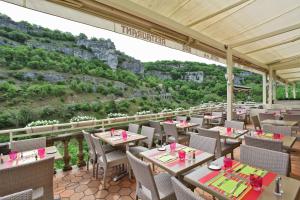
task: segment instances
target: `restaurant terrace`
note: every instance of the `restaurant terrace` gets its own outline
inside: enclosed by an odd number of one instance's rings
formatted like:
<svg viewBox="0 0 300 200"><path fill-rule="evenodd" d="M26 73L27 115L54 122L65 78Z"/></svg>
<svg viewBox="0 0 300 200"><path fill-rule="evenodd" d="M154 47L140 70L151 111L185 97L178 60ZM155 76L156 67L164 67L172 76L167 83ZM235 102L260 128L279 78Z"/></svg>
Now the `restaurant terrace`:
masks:
<svg viewBox="0 0 300 200"><path fill-rule="evenodd" d="M9 3L139 39L209 59L226 65L227 103L207 103L187 109L167 110L165 112L91 120L6 130L0 130L0 134L9 136L9 143L1 145L0 182L0 200L17 199L29 200L34 199L155 199L182 199L186 200L219 199L249 200L262 199L268 200L277 199L300 200L300 144L299 140L300 120L300 103L296 98L296 84L300 79L300 0L273 1L269 0L69 0L3 0ZM235 102L234 92L251 92L250 87L234 86L233 67L260 74L262 78L262 102ZM78 145L77 166L72 166L70 162L69 141L75 138ZM276 86L284 84L287 99L291 89L293 97L283 101L276 99ZM63 170L58 170L53 167L56 160L63 160ZM57 145L63 145L63 153L58 151Z"/></svg>

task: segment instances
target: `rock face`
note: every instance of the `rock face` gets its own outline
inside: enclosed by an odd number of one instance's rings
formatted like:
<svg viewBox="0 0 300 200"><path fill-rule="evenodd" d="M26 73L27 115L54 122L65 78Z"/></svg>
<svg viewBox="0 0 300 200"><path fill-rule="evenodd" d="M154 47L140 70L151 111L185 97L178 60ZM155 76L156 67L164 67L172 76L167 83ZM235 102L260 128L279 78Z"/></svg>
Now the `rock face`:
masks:
<svg viewBox="0 0 300 200"><path fill-rule="evenodd" d="M156 70L150 70L152 71L147 71L145 75L154 76L159 78L160 79L166 80L167 79L172 79L172 77L170 73Z"/></svg>
<svg viewBox="0 0 300 200"><path fill-rule="evenodd" d="M204 78L204 73L201 71L197 71L199 72L186 72L184 76L183 77L184 80L193 81L195 82L202 83Z"/></svg>
<svg viewBox="0 0 300 200"><path fill-rule="evenodd" d="M28 34L32 39L27 40L25 44L31 47L36 48L40 48L45 49L51 51L56 51L60 52L87 60L92 59L98 59L102 61L106 64L113 69L121 68L129 70L137 74L144 74L144 66L140 61L128 56L127 55L116 50L114 43L110 40L91 38L93 39L88 39L85 35L84 37L76 36L76 37L69 33L63 33L58 31L54 31L38 26L30 24L26 22L16 22L12 20L8 17L0 14L0 28L4 28L12 30L16 30L21 31ZM66 40L60 39L62 40L49 39L48 36L50 34L65 34L71 38ZM9 41L9 42L3 40L0 34L0 45L21 45L16 42Z"/></svg>

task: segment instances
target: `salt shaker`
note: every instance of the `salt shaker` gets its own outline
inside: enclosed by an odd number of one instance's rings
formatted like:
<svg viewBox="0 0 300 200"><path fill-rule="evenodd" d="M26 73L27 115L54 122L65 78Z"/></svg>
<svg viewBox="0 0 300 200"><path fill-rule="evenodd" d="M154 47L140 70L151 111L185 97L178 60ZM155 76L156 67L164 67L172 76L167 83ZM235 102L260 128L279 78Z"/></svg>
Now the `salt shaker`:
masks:
<svg viewBox="0 0 300 200"><path fill-rule="evenodd" d="M277 177L276 180L275 188L274 193L275 195L280 196L281 196L283 192L281 188L281 182L280 184L281 180L281 177Z"/></svg>

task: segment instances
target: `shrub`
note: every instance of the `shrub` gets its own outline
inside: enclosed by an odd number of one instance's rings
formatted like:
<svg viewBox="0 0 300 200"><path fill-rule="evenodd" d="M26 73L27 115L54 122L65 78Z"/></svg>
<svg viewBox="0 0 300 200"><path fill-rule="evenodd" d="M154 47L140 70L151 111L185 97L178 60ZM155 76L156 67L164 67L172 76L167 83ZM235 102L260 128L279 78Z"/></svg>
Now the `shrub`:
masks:
<svg viewBox="0 0 300 200"><path fill-rule="evenodd" d="M59 124L59 121L57 120L37 120L39 121L34 121L26 125L26 127L29 127L42 126L48 125Z"/></svg>
<svg viewBox="0 0 300 200"><path fill-rule="evenodd" d="M70 119L70 122L78 122L83 121L96 120L96 118L91 116L87 116L79 115L80 116L76 116Z"/></svg>

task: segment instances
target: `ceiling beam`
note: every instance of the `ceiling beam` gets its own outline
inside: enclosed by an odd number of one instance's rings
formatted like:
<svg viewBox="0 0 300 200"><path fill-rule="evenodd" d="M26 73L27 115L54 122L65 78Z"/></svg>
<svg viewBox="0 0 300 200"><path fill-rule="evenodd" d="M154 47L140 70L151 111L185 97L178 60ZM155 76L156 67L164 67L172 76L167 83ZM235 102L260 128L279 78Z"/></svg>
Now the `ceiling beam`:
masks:
<svg viewBox="0 0 300 200"><path fill-rule="evenodd" d="M250 54L258 52L264 50L279 46L294 42L298 41L299 39L300 41L300 36L296 36L298 37L294 38L284 41L280 42L264 47L250 51L243 53L248 55L249 54Z"/></svg>
<svg viewBox="0 0 300 200"><path fill-rule="evenodd" d="M200 23L216 16L225 12L243 4L248 1L251 1L249 0L241 0L237 2L224 8L219 10L216 12L210 14L191 23L186 25L188 27L192 27Z"/></svg>
<svg viewBox="0 0 300 200"><path fill-rule="evenodd" d="M176 12L182 8L192 0L187 0L181 3L169 14L168 13L168 17L172 17Z"/></svg>
<svg viewBox="0 0 300 200"><path fill-rule="evenodd" d="M276 72L280 75L285 75L297 73L300 73L300 65L298 70L298 68L294 68L298 71L284 72L278 72L281 70L277 71ZM283 71L283 70L282 69L282 71Z"/></svg>
<svg viewBox="0 0 300 200"><path fill-rule="evenodd" d="M273 65L272 66L274 70L282 70L296 68L300 68L300 58L299 60L291 61L292 62L281 63Z"/></svg>
<svg viewBox="0 0 300 200"><path fill-rule="evenodd" d="M235 48L241 46L258 41L278 35L295 30L296 30L300 28L300 23L297 23L297 24L280 29L279 29L275 31L271 32L261 35L255 37L242 41L235 43L230 44L228 45L232 48Z"/></svg>

